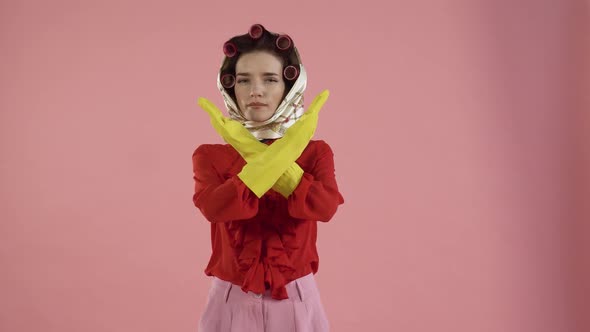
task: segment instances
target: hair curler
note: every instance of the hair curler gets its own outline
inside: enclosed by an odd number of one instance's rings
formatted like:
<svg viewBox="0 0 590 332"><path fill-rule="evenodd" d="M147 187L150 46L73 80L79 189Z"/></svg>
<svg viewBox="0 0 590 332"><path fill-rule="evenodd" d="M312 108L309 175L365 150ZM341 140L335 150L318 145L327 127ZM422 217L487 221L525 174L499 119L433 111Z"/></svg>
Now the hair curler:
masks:
<svg viewBox="0 0 590 332"><path fill-rule="evenodd" d="M223 74L225 75L221 76L220 81L223 87L227 89L234 87L236 80L235 81L235 76L232 74Z"/></svg>
<svg viewBox="0 0 590 332"><path fill-rule="evenodd" d="M283 51L289 49L292 45L293 44L291 38L287 35L286 35L282 34L284 35L279 35L276 40L276 46L279 50Z"/></svg>
<svg viewBox="0 0 590 332"><path fill-rule="evenodd" d="M298 77L299 73L299 71L295 66L291 65L288 66L283 69L283 75L285 78L286 79L290 81L294 80Z"/></svg>
<svg viewBox="0 0 590 332"><path fill-rule="evenodd" d="M228 41L223 46L223 51L226 56L230 58L236 55L237 53L237 49L236 45L232 42Z"/></svg>
<svg viewBox="0 0 590 332"><path fill-rule="evenodd" d="M254 39L258 39L262 36L264 31L264 27L260 24L253 24L250 28L248 33L251 38Z"/></svg>

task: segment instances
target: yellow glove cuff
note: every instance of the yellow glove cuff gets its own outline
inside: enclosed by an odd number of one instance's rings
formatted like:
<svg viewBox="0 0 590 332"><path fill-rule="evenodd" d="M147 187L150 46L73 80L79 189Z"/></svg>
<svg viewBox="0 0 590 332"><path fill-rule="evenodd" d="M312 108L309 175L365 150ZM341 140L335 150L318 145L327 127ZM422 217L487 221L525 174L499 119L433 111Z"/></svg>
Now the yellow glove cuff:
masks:
<svg viewBox="0 0 590 332"><path fill-rule="evenodd" d="M279 178L272 188L286 198L288 198L298 186L304 173L303 169L295 162L279 177Z"/></svg>

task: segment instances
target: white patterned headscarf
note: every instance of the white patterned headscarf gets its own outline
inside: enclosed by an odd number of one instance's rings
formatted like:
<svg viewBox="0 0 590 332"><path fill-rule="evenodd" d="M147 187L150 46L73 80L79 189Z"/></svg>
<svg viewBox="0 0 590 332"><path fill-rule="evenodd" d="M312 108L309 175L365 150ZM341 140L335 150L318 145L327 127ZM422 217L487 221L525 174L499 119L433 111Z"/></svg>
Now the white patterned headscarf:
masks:
<svg viewBox="0 0 590 332"><path fill-rule="evenodd" d="M304 113L303 104L304 100L303 96L307 82L307 76L297 49L288 35L274 33L267 30L260 24L255 24L250 27L248 34L236 36L232 38L224 44L223 51L225 55L219 72L217 76L217 86L221 93L230 118L239 122L255 137L260 140L281 138L289 127L293 125ZM246 119L234 100L226 89L233 89L236 80L234 72L228 72L232 68L227 66L235 66L240 51L247 51L266 50L271 39L274 46L274 50L283 56L288 56L283 71L283 79L289 81L296 80L271 117L265 121L259 122ZM256 45L259 41L263 43Z"/></svg>
<svg viewBox="0 0 590 332"><path fill-rule="evenodd" d="M299 75L291 89L280 103L272 117L265 121L259 122L246 119L234 101L221 83L220 74L217 77L217 85L223 97L225 105L231 118L241 123L258 139L272 139L281 138L287 129L295 123L304 113L303 103L304 99L303 94L306 88L307 78L305 70L302 64L299 64Z"/></svg>

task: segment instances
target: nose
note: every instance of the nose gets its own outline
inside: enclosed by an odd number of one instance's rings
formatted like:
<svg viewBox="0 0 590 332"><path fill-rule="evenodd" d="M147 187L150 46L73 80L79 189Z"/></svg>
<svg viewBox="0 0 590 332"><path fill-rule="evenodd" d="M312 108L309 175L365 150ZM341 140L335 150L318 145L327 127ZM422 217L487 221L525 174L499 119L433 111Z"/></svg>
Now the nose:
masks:
<svg viewBox="0 0 590 332"><path fill-rule="evenodd" d="M251 86L250 96L253 97L261 97L263 94L263 87L258 83L253 83Z"/></svg>

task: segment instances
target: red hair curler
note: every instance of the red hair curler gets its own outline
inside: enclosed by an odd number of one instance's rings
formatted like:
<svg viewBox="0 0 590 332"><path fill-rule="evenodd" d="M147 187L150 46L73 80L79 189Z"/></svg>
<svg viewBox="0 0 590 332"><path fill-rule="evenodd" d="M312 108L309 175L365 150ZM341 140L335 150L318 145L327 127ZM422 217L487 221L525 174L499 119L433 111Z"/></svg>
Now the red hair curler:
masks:
<svg viewBox="0 0 590 332"><path fill-rule="evenodd" d="M292 45L293 44L291 38L287 35L279 35L276 40L276 46L279 50L283 51L289 49Z"/></svg>
<svg viewBox="0 0 590 332"><path fill-rule="evenodd" d="M234 87L236 80L235 81L235 76L232 74L223 74L225 75L221 76L220 81L223 87L227 89Z"/></svg>
<svg viewBox="0 0 590 332"><path fill-rule="evenodd" d="M237 49L236 45L232 42L228 41L223 46L223 51L226 56L230 58L236 55L237 53Z"/></svg>
<svg viewBox="0 0 590 332"><path fill-rule="evenodd" d="M298 77L299 71L295 66L291 65L288 66L284 68L283 74L285 78L286 79L290 81L294 80Z"/></svg>
<svg viewBox="0 0 590 332"><path fill-rule="evenodd" d="M251 26L249 30L249 36L253 39L259 39L263 34L264 29L262 25L258 24L255 24Z"/></svg>

